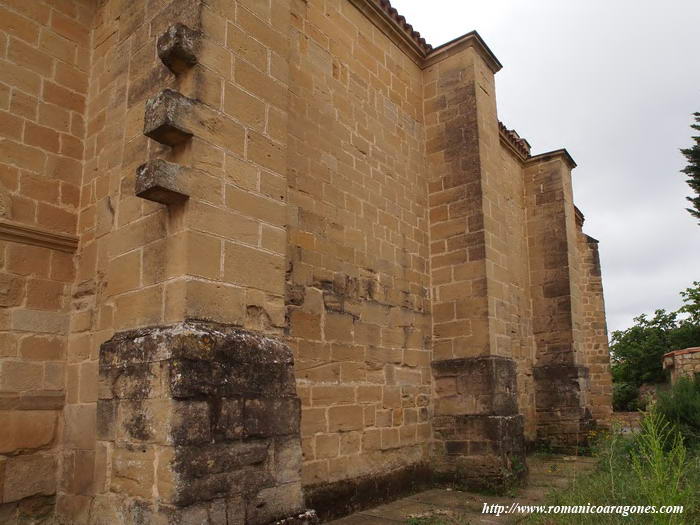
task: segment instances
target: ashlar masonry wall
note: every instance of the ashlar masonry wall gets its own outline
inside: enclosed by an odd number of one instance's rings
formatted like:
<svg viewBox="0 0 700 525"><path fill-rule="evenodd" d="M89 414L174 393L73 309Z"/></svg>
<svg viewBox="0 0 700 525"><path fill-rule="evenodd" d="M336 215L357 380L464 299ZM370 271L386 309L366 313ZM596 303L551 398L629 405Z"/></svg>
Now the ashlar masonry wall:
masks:
<svg viewBox="0 0 700 525"><path fill-rule="evenodd" d="M288 270L286 299L290 341L295 353L298 389L302 402L303 479L314 507L334 507L354 498L356 484L381 488L381 479L391 477L398 484L409 484L419 477L429 453L431 395L427 191L425 175L421 69L349 2L294 2L290 37L289 218ZM375 488L377 502L383 497L383 490Z"/></svg>
<svg viewBox="0 0 700 525"><path fill-rule="evenodd" d="M71 290L75 277L73 253L76 249L86 122L85 116L90 66L90 36L95 7L92 1L68 0L60 2L9 1L0 3L0 523L14 523L16 519L47 518L53 514L63 460L62 449L67 428L63 415L64 403L75 389L67 373L71 356L69 343ZM95 399L95 388L84 388L83 397ZM96 368L90 369L91 385L96 386Z"/></svg>
<svg viewBox="0 0 700 525"><path fill-rule="evenodd" d="M570 172L576 165L564 149L532 157L528 143L498 121L494 78L501 65L475 31L433 50L385 0L0 0L0 427L9 430L0 434L0 522L59 519L72 524L206 523L211 524L306 524L338 516L440 482L500 489L527 474L525 451L537 441L565 451L584 446L588 430L610 417L609 359L597 242L582 232L583 217L574 206Z"/></svg>

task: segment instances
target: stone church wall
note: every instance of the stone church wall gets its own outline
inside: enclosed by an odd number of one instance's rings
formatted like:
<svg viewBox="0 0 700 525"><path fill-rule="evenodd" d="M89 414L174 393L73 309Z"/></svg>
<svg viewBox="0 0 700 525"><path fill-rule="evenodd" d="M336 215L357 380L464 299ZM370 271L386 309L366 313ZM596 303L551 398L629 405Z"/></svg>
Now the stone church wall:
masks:
<svg viewBox="0 0 700 525"><path fill-rule="evenodd" d="M54 516L72 524L126 523L314 523L313 507L324 520L442 481L499 489L527 474L526 447L538 442L569 452L585 445L587 431L610 418L609 359L597 242L582 232L583 217L574 205L570 173L576 165L564 149L532 157L528 143L498 121L494 75L502 66L475 31L433 50L384 0L73 0L24 2L0 0L0 412L0 501L0 522Z"/></svg>
<svg viewBox="0 0 700 525"><path fill-rule="evenodd" d="M87 367L82 371L92 379L79 395L68 364L77 362L70 349L72 287L75 277L73 254L77 244L81 190L82 162L84 156L91 32L95 9L93 2L69 0L55 3L13 1L1 2L0 11L0 521L8 523L20 516L46 516L53 513L55 496L61 485L58 474L64 465L63 446L78 430L64 421L64 404L78 402L77 397L95 402L96 367Z"/></svg>
<svg viewBox="0 0 700 525"><path fill-rule="evenodd" d="M411 476L416 465L428 460L431 394L427 192L422 99L422 73L420 68L349 2L294 2L290 38L290 103L288 197L289 237L286 305L290 343L295 353L298 389L302 402L303 481L321 502L342 496L347 479L357 483L383 476Z"/></svg>

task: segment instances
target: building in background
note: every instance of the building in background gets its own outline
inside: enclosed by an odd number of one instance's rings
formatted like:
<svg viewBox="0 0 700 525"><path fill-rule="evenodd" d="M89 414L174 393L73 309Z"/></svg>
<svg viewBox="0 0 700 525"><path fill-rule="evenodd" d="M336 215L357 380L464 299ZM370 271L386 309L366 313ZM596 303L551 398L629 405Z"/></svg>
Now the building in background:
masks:
<svg viewBox="0 0 700 525"><path fill-rule="evenodd" d="M693 347L674 351L664 354L663 359L663 368L668 372L672 384L676 382L679 377L685 376L692 379L700 374L700 347Z"/></svg>

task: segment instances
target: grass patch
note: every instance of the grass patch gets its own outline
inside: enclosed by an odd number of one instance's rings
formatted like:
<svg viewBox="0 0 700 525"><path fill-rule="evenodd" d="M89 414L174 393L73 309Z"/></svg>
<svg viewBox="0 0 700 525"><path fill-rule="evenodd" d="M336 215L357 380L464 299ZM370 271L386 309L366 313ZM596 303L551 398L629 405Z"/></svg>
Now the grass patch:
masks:
<svg viewBox="0 0 700 525"><path fill-rule="evenodd" d="M525 523L538 524L590 524L647 523L657 525L700 523L700 457L687 449L682 435L674 424L670 423L662 414L652 409L643 419L639 433L631 436L622 435L617 429L599 439L594 450L599 465L595 471L577 478L569 488L549 493L544 505L647 506L683 505L683 514L631 514L626 517L620 514L532 514Z"/></svg>

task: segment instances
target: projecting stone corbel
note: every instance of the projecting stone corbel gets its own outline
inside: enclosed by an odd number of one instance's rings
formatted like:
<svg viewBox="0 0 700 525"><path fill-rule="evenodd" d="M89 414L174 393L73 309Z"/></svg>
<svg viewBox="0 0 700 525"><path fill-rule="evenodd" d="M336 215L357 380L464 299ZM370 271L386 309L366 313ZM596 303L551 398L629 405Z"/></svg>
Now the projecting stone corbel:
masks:
<svg viewBox="0 0 700 525"><path fill-rule="evenodd" d="M135 192L138 197L167 205L182 203L190 197L186 188L187 184L188 169L177 164L158 159L154 159L140 166L137 170L135 188Z"/></svg>
<svg viewBox="0 0 700 525"><path fill-rule="evenodd" d="M188 123L188 115L192 111L195 101L171 89L165 89L147 101L145 109L144 130L144 135L164 145L175 146L189 140L193 134Z"/></svg>
<svg viewBox="0 0 700 525"><path fill-rule="evenodd" d="M176 23L168 28L168 30L158 38L157 45L157 49L158 55L163 63L176 75L180 74L193 67L198 62L197 53L199 43L200 33L192 29L181 23Z"/></svg>

